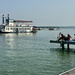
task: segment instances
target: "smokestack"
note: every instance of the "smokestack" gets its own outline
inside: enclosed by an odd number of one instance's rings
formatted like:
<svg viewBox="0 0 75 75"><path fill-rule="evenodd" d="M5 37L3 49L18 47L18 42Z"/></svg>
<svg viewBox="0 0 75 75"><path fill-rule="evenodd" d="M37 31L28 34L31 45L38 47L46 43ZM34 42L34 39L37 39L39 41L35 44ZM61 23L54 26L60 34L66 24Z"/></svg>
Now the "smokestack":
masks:
<svg viewBox="0 0 75 75"><path fill-rule="evenodd" d="M7 16L6 23L8 26L9 22L9 14Z"/></svg>
<svg viewBox="0 0 75 75"><path fill-rule="evenodd" d="M2 15L2 24L4 24L4 15Z"/></svg>
<svg viewBox="0 0 75 75"><path fill-rule="evenodd" d="M9 25L9 14L7 15L8 23Z"/></svg>

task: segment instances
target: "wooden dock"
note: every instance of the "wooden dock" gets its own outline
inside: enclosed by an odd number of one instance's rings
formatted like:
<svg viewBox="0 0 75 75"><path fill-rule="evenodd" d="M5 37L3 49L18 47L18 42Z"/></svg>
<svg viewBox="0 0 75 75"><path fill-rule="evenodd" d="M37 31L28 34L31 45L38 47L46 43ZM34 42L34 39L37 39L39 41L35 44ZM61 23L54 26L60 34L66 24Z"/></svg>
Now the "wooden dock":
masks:
<svg viewBox="0 0 75 75"><path fill-rule="evenodd" d="M62 41L54 40L50 40L50 43L57 43L61 44L62 49L64 49L64 44L67 44L67 48L69 51L70 46L68 45L73 44L74 46L75 42L75 41Z"/></svg>
<svg viewBox="0 0 75 75"><path fill-rule="evenodd" d="M58 75L75 75L75 68L72 69L67 71L66 71Z"/></svg>

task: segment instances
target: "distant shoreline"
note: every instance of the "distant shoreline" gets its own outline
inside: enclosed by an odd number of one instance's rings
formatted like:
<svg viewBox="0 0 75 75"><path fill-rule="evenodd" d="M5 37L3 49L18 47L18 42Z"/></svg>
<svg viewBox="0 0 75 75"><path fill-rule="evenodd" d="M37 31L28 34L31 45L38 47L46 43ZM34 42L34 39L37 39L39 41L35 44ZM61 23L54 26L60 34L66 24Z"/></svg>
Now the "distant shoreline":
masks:
<svg viewBox="0 0 75 75"><path fill-rule="evenodd" d="M36 28L75 28L75 26L36 26Z"/></svg>

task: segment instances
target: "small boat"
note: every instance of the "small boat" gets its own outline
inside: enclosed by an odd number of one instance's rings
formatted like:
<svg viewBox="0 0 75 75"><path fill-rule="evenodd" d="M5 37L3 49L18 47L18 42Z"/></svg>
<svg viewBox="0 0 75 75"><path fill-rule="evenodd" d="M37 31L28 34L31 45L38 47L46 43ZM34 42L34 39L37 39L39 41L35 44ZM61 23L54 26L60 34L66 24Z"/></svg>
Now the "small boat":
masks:
<svg viewBox="0 0 75 75"><path fill-rule="evenodd" d="M32 21L16 20L10 19L9 18L9 14L8 17L6 20L6 24L4 24L4 16L3 17L3 24L1 25L0 26L0 32L3 33L25 33L36 32L36 27L32 25Z"/></svg>
<svg viewBox="0 0 75 75"><path fill-rule="evenodd" d="M49 28L49 30L58 30L60 28Z"/></svg>

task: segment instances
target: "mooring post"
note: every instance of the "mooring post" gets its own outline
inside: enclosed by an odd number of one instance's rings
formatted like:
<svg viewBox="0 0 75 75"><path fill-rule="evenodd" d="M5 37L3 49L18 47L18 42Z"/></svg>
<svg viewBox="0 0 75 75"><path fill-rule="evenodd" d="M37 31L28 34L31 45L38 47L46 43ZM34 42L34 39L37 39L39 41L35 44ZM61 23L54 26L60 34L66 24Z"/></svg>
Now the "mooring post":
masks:
<svg viewBox="0 0 75 75"><path fill-rule="evenodd" d="M69 50L69 44L67 44L67 50Z"/></svg>
<svg viewBox="0 0 75 75"><path fill-rule="evenodd" d="M62 50L64 50L64 42L62 45Z"/></svg>
<svg viewBox="0 0 75 75"><path fill-rule="evenodd" d="M64 50L64 41L61 42L62 45L60 46L62 46L62 50Z"/></svg>

